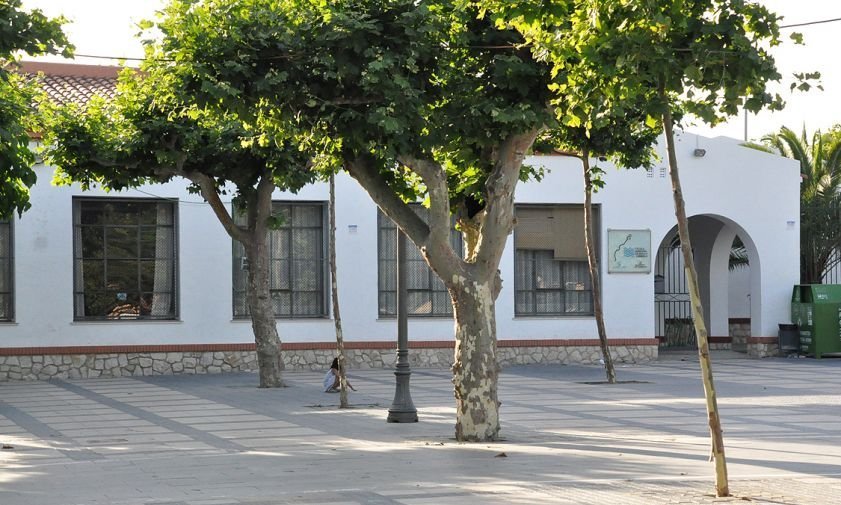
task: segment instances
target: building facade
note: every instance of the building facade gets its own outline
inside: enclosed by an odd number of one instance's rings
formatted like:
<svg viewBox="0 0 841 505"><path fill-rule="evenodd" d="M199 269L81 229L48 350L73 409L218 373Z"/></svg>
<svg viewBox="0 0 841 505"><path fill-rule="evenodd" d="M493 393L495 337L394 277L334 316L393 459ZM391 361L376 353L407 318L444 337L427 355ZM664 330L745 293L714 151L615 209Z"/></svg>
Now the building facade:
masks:
<svg viewBox="0 0 841 505"><path fill-rule="evenodd" d="M32 190L32 209L0 229L0 380L235 371L255 368L253 336L244 299L246 261L205 202L187 192L184 180L115 193L51 185L52 168L37 166L38 182ZM678 154L707 324L714 344L730 345L734 315L748 350L762 356L776 340L777 324L788 321L791 288L799 278L799 170L796 162L743 147L731 139L679 135ZM517 228L507 243L500 267L503 287L495 306L501 363L596 363L600 357L583 241L583 181L579 160L560 156L531 156L526 162L546 168L544 180L519 184L516 195ZM619 170L606 165L605 188L593 196L597 211L597 238L606 326L615 359L628 362L654 359L661 345L683 345L689 313L677 248L672 193L665 161L648 170ZM272 296L288 369L323 369L336 352L327 263L327 184L312 184L296 194L275 193L275 211L284 217L282 227L272 233ZM336 192L338 287L346 342L352 367L381 367L393 364L396 335L395 228L354 180L340 173ZM453 352L452 308L445 288L412 247L409 261L410 357L416 366L449 366ZM738 236L751 263L748 269L730 271L728 259ZM453 234L453 246L462 247L459 235Z"/></svg>

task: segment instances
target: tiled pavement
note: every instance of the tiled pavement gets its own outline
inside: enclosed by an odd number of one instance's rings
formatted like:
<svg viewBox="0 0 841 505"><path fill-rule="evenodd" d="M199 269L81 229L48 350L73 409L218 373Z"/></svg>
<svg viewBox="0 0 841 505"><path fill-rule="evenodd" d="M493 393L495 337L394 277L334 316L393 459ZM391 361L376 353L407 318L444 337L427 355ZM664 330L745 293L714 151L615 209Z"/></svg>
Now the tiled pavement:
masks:
<svg viewBox="0 0 841 505"><path fill-rule="evenodd" d="M722 414L733 498L713 499L712 465L707 462L708 438L698 367L690 354L685 362L678 356L654 364L619 368L620 385L586 384L603 380L600 368L571 366L509 368L503 371L500 388L504 441L491 444L459 444L452 440L454 409L448 371L416 370L412 377L412 394L421 422L414 424L389 424L384 421L394 392L394 375L382 369L352 373L358 393L351 393L352 409L337 410L338 396L319 392L321 373L286 373L290 387L277 390L257 390L254 374L108 379L0 384L0 505L105 505L363 504L384 505L459 504L637 504L708 503L841 504L841 359L718 359L714 364Z"/></svg>

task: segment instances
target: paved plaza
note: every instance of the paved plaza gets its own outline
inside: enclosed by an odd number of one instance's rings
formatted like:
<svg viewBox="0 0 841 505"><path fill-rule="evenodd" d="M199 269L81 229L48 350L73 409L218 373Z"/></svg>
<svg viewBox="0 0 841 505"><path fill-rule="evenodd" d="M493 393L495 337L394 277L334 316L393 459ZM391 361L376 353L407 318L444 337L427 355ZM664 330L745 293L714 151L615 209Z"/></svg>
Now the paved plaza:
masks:
<svg viewBox="0 0 841 505"><path fill-rule="evenodd" d="M713 466L707 460L709 439L697 361L692 354L673 354L656 363L619 367L620 385L605 386L600 367L572 366L507 367L500 379L503 442L461 445L453 440L454 407L448 370L414 370L411 395L419 412L419 424L391 424L384 422L394 391L394 375L388 370L351 371L358 393L351 393L352 409L338 410L338 395L320 392L322 373L286 372L287 389L257 390L254 374L75 380L0 384L0 505L168 505L369 504L378 505L485 504L631 504L690 503L841 504L841 359L780 359L714 359L733 498L713 498Z"/></svg>

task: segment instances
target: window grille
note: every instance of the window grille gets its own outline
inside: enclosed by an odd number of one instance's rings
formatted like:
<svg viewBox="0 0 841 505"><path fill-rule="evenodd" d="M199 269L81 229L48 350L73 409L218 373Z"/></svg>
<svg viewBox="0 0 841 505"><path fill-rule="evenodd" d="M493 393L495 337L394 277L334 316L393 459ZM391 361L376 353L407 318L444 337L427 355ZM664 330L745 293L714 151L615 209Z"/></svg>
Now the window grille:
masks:
<svg viewBox="0 0 841 505"><path fill-rule="evenodd" d="M280 318L328 317L327 305L327 266L325 205L321 203L273 202L273 214L280 217L281 226L269 232L270 276L270 293L275 317ZM248 268L244 247L238 241L233 241L233 313L235 318L251 317L247 302ZM241 225L246 218L243 212L235 212L235 221Z"/></svg>
<svg viewBox="0 0 841 505"><path fill-rule="evenodd" d="M14 318L13 307L13 255L12 226L10 221L6 220L0 220L0 321L12 321Z"/></svg>
<svg viewBox="0 0 841 505"><path fill-rule="evenodd" d="M448 291L439 277L428 265L418 249L411 241L407 241L407 298L408 312L410 316L444 317L452 317L453 311L451 300ZM396 317L397 307L397 249L396 224L378 209L378 313L380 317ZM453 229L451 233L451 245L460 257L463 253L463 242L461 233ZM420 205L412 205L413 210L423 219L427 220L428 210ZM455 225L454 218L451 223Z"/></svg>
<svg viewBox="0 0 841 505"><path fill-rule="evenodd" d="M593 315L592 286L589 275L584 238L583 206L529 206L516 206L517 223L515 230L515 316L568 315ZM594 207L594 221L598 230L598 207Z"/></svg>
<svg viewBox="0 0 841 505"><path fill-rule="evenodd" d="M175 236L175 204L167 201L145 200L84 199L76 198L73 202L74 236L74 319L79 320L134 320L175 319L177 315L177 250Z"/></svg>

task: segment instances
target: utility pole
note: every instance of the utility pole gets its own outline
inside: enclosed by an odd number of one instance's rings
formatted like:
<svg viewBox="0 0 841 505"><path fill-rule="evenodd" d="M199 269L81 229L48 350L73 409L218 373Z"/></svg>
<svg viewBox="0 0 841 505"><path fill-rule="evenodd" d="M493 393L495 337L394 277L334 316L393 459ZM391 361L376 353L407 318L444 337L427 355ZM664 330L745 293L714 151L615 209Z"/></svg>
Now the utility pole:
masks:
<svg viewBox="0 0 841 505"><path fill-rule="evenodd" d="M748 112L746 108L744 111L744 141L747 142L748 140Z"/></svg>

